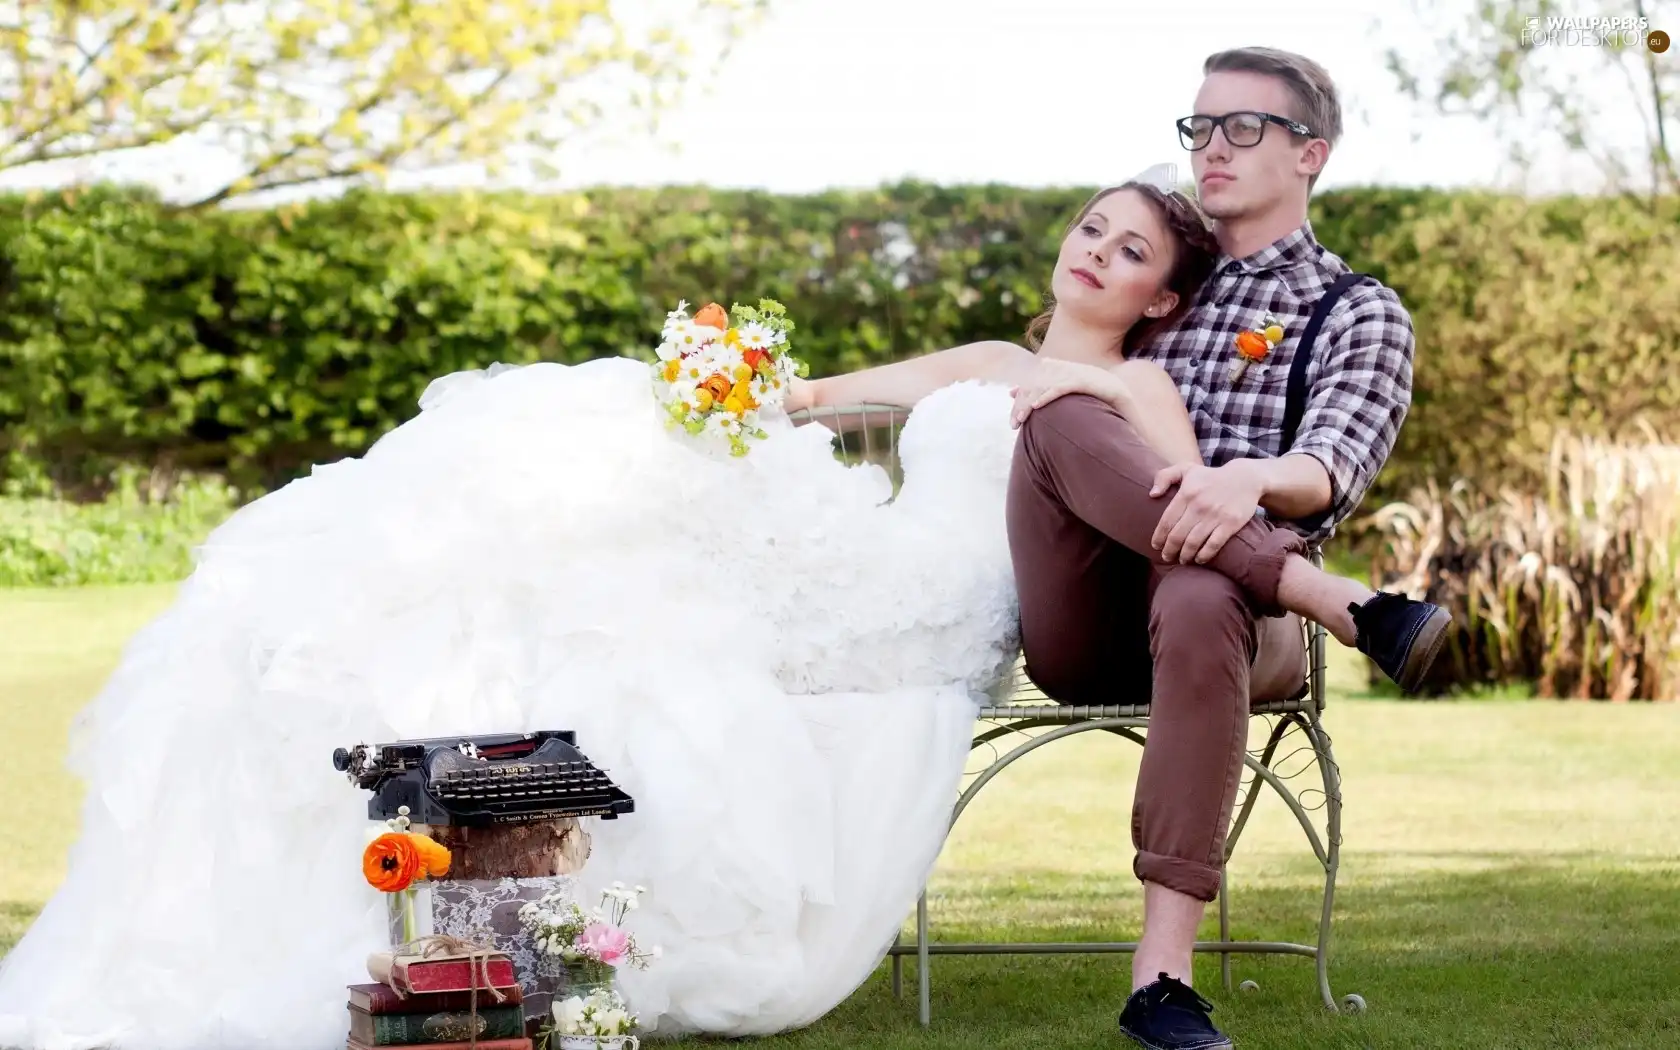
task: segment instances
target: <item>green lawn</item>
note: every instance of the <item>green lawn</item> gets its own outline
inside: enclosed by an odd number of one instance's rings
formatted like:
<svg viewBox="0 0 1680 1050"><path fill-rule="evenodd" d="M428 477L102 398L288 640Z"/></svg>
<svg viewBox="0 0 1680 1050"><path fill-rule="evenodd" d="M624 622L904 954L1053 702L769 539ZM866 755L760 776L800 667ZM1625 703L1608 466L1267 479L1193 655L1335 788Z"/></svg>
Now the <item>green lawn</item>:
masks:
<svg viewBox="0 0 1680 1050"><path fill-rule="evenodd" d="M1362 993L1371 1007L1364 1017L1331 1016L1318 1004L1308 960L1238 958L1234 975L1259 982L1259 992L1227 995L1219 988L1217 959L1202 959L1197 981L1243 1048L1350 1047L1437 1048L1680 1047L1680 708L1492 701L1411 704L1365 696L1358 664L1338 650L1329 718L1346 784L1345 841L1332 976L1335 991ZM935 875L935 935L1011 939L1133 939L1139 912L1127 832L1135 749L1121 741L1082 737L1035 752L987 790L957 828ZM14 942L60 877L75 818L75 787L60 768L69 720L113 666L124 640L170 599L168 587L0 592L0 736L8 745L0 786L11 824L0 874L0 950ZM907 1000L894 1002L883 971L838 1011L808 1031L771 1041L785 1048L1103 1047L1120 1045L1112 1024L1128 982L1129 958L936 958L934 1027L925 1033L914 1021L914 964L906 965ZM1236 935L1310 941L1319 870L1282 805L1263 798L1232 870Z"/></svg>

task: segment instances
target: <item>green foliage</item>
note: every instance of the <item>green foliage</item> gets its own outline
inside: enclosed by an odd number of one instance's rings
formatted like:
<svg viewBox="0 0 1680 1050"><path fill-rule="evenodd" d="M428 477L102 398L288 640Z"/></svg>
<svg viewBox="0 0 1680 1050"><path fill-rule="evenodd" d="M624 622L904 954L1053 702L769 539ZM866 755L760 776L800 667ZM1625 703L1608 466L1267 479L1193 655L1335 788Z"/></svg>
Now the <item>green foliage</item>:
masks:
<svg viewBox="0 0 1680 1050"><path fill-rule="evenodd" d="M1087 190L902 184L877 190L792 196L695 188L605 189L561 196L352 194L329 201L214 213L173 212L145 194L110 190L0 200L0 429L12 476L43 470L59 486L94 484L119 464L223 473L240 486L281 484L317 462L357 453L413 413L426 382L442 373L491 364L651 354L665 314L678 300L734 302L775 295L799 326L798 352L819 376L978 339L1017 338L1041 307L1058 240ZM1680 214L1613 200L1534 201L1423 190L1353 190L1315 199L1314 226L1325 245L1396 287L1414 314L1419 339L1416 406L1376 500L1441 475L1500 482L1539 478L1554 425L1607 434L1640 417L1666 430L1680 422Z"/></svg>
<svg viewBox="0 0 1680 1050"><path fill-rule="evenodd" d="M1403 433L1390 479L1412 485L1467 477L1486 490L1506 483L1532 492L1546 484L1550 449L1558 433L1621 438L1633 436L1642 423L1672 434L1680 425L1680 208L1672 198L1661 215L1630 199L1525 201L1507 197L1466 194L1424 209L1373 237L1369 251L1385 262L1384 275L1409 305L1418 333L1418 368L1414 408Z"/></svg>
<svg viewBox="0 0 1680 1050"><path fill-rule="evenodd" d="M0 587L149 583L179 580L191 573L194 548L238 506L235 492L222 483L193 478L165 487L145 485L137 470L120 471L114 489L100 502L82 503L43 497L0 496Z"/></svg>

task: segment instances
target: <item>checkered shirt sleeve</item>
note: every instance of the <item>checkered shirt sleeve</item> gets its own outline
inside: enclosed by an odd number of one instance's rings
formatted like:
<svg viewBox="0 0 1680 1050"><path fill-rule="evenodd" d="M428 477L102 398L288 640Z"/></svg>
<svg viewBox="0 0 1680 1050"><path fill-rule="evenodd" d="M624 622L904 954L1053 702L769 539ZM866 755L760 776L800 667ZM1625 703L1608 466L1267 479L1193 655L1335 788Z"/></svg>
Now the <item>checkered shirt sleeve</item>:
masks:
<svg viewBox="0 0 1680 1050"><path fill-rule="evenodd" d="M1393 449L1411 404L1415 337L1410 315L1394 292L1386 286L1363 284L1348 291L1343 309L1335 310L1320 332L1309 373L1309 386L1305 409L1290 454L1311 455L1325 467L1331 483L1332 503L1326 519L1313 530L1313 539L1322 540L1359 505Z"/></svg>

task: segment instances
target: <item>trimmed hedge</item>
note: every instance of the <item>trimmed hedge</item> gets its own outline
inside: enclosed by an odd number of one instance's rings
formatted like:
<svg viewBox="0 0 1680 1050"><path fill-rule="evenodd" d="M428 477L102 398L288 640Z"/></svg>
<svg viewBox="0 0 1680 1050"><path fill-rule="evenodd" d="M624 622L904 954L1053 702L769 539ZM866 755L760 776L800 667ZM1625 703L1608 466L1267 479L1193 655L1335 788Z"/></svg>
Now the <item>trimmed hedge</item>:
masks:
<svg viewBox="0 0 1680 1050"><path fill-rule="evenodd" d="M224 473L239 484L275 485L319 462L357 452L416 411L416 398L433 376L498 361L576 360L621 353L650 355L650 340L673 302L775 295L799 322L797 349L819 375L980 338L1017 338L1038 309L1063 225L1088 191L906 185L798 197L701 189L603 190L565 196L352 194L333 200L254 211L175 213L145 193L114 189L0 199L0 429L13 478L44 472L59 486L99 480L117 464ZM1666 430L1680 421L1680 205L1653 215L1629 200L1534 200L1417 190L1364 190L1322 194L1314 203L1314 226L1323 243L1400 291L1420 330L1417 405L1379 490L1392 493L1437 475L1503 482L1538 479L1554 427L1609 434L1640 418Z"/></svg>
<svg viewBox="0 0 1680 1050"><path fill-rule="evenodd" d="M134 470L118 470L112 490L100 502L76 503L61 499L0 496L0 587L35 586L71 586L163 582L184 579L193 570L195 549L239 504L238 493L210 479L185 479L160 487Z"/></svg>

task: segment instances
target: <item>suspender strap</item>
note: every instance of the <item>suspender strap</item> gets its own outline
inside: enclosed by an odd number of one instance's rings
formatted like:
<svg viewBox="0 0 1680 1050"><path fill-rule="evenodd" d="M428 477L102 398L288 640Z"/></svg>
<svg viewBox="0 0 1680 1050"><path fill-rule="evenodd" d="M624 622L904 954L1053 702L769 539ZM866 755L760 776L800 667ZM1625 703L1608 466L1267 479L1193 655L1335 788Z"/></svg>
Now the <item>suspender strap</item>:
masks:
<svg viewBox="0 0 1680 1050"><path fill-rule="evenodd" d="M1286 404L1280 455L1288 452L1292 446L1305 411L1307 396L1307 374L1317 337L1324 322L1338 299L1348 290L1366 277L1364 273L1350 272L1338 277L1317 303L1294 353L1286 391Z"/></svg>

